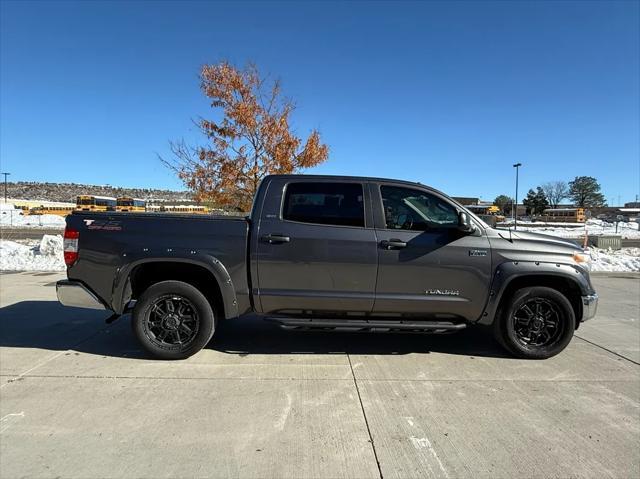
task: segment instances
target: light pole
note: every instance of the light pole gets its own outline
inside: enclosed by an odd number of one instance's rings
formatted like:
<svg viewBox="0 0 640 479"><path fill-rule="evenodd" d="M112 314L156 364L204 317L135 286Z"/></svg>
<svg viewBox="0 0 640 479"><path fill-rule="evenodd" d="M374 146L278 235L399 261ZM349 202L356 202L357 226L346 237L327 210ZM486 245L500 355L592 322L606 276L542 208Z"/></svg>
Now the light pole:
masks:
<svg viewBox="0 0 640 479"><path fill-rule="evenodd" d="M516 168L516 187L514 205L513 211L514 225L514 230L517 230L517 215L518 193L518 187L519 171L519 167L523 165L521 163L517 163L512 165L514 166L512 167Z"/></svg>
<svg viewBox="0 0 640 479"><path fill-rule="evenodd" d="M0 173L4 175L4 199L5 205L7 202L7 176L11 174L7 172L4 172Z"/></svg>

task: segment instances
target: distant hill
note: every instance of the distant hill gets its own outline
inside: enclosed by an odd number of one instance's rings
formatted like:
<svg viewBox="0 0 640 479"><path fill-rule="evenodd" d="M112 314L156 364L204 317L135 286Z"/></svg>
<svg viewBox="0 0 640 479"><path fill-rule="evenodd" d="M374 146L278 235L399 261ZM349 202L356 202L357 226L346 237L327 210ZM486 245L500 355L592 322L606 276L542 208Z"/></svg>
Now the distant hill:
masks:
<svg viewBox="0 0 640 479"><path fill-rule="evenodd" d="M7 196L14 199L37 200L75 203L77 195L90 195L115 197L128 196L148 200L156 200L168 202L189 202L193 201L191 193L187 191L178 191L142 188L124 188L107 185L91 185L71 183L25 182L7 182ZM4 193L2 184L0 184L0 192Z"/></svg>

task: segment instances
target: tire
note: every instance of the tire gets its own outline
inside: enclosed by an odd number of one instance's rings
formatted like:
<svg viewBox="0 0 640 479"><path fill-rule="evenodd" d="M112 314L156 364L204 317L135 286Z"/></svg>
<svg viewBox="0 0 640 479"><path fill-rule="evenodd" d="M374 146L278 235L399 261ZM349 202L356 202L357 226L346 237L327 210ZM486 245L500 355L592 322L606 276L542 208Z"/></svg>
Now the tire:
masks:
<svg viewBox="0 0 640 479"><path fill-rule="evenodd" d="M211 339L215 330L215 317L211 306L207 299L195 286L179 281L163 281L150 286L138 299L132 314L132 326L133 332L145 350L158 359L183 359L191 356L202 349Z"/></svg>
<svg viewBox="0 0 640 479"><path fill-rule="evenodd" d="M568 299L561 293L554 289L546 287L526 287L516 291L508 302L500 308L494 322L493 335L501 345L516 357L528 359L546 359L556 355L566 348L573 336L575 330L576 320L574 311Z"/></svg>

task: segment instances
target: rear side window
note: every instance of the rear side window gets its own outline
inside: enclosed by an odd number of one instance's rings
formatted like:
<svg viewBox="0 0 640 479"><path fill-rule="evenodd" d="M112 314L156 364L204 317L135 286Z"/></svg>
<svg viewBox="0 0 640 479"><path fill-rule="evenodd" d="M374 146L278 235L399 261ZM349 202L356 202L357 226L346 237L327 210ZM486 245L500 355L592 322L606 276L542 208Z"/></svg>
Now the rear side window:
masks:
<svg viewBox="0 0 640 479"><path fill-rule="evenodd" d="M364 227L364 209L363 188L361 184L353 183L305 182L295 182L288 185L286 191L283 209L283 219L298 222L345 226Z"/></svg>

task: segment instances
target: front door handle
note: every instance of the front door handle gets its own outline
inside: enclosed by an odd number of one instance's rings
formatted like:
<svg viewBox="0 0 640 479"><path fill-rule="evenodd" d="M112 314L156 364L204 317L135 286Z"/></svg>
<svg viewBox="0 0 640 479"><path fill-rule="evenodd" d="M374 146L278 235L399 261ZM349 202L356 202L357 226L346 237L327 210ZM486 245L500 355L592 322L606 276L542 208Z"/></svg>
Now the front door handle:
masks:
<svg viewBox="0 0 640 479"><path fill-rule="evenodd" d="M267 234L262 237L263 240L266 241L271 244L280 243L289 243L290 241L290 237L288 236L283 235L279 234Z"/></svg>
<svg viewBox="0 0 640 479"><path fill-rule="evenodd" d="M394 249L405 248L407 245L407 243L399 239L391 238L393 239L385 240L381 240L380 245L384 248L390 250L390 249Z"/></svg>

